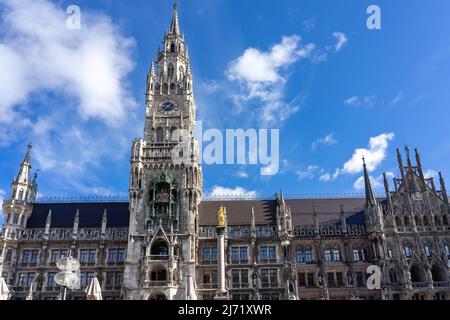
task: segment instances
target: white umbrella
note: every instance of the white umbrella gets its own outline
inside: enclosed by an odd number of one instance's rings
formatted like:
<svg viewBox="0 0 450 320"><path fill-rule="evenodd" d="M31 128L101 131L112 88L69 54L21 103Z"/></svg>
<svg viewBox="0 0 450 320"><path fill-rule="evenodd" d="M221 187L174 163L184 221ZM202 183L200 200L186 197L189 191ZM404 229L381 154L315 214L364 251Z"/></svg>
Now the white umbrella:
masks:
<svg viewBox="0 0 450 320"><path fill-rule="evenodd" d="M87 296L87 300L102 300L102 296L100 283L96 277L94 277L85 291L85 292Z"/></svg>
<svg viewBox="0 0 450 320"><path fill-rule="evenodd" d="M26 300L33 300L33 282L30 286L30 288L28 294L26 298Z"/></svg>
<svg viewBox="0 0 450 320"><path fill-rule="evenodd" d="M3 277L0 277L0 300L7 300L9 299L9 295L10 293L7 285Z"/></svg>

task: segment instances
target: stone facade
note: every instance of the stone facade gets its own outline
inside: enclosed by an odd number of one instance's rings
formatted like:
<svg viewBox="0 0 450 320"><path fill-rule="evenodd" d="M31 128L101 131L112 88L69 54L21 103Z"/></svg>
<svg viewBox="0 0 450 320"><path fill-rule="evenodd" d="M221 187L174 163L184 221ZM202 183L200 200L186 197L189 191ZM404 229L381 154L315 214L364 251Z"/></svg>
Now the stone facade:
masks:
<svg viewBox="0 0 450 320"><path fill-rule="evenodd" d="M406 164L398 150L400 178L394 180L392 191L385 175L385 195L382 200L375 198L364 162L365 198L305 199L285 199L282 192L267 200L202 201L203 180L198 147L194 137L195 103L188 51L179 27L177 10L175 6L172 20L156 62L152 63L147 82L144 139L137 139L132 143L129 201L103 202L64 201L47 203L36 201L37 183L30 175L31 163L29 146L18 175L12 182L11 197L3 203L4 223L0 241L0 272L10 286L14 299L24 299L31 291L34 299L56 299L62 290L54 283L55 263L61 256L71 255L81 261L81 289L70 292L70 299L85 299L83 289L95 275L101 282L104 299L163 300L231 298L236 300L263 299L446 299L450 297L449 285L450 207L444 180L439 173L440 191L436 187L433 178L425 178L419 153L415 150L415 165L411 159L410 150L406 149ZM381 272L381 288L370 289L366 281L369 266L377 266ZM225 230L217 229L217 213L222 205L225 212ZM218 238L223 242L225 262L222 270L218 263ZM187 151L174 149L180 141L190 146ZM181 163L172 161L174 150L183 158ZM222 281L225 280L225 292L217 292Z"/></svg>

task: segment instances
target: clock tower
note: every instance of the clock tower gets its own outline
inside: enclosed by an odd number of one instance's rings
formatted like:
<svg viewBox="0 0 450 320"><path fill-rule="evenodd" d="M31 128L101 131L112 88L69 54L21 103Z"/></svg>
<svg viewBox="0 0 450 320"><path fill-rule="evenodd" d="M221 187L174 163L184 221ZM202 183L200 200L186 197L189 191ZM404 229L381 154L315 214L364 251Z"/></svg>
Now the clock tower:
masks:
<svg viewBox="0 0 450 320"><path fill-rule="evenodd" d="M196 281L195 268L197 257L198 235L198 208L202 194L202 172L198 154L198 145L194 137L195 114L196 110L193 89L188 49L183 35L180 31L177 6L174 5L172 21L163 41L163 47L159 49L156 61L151 63L150 71L147 78L145 127L143 139L136 139L133 143L131 152L130 199L130 221L129 232L130 236L125 269L123 294L125 299L139 300L160 299L172 300L177 299L189 300L196 299Z"/></svg>

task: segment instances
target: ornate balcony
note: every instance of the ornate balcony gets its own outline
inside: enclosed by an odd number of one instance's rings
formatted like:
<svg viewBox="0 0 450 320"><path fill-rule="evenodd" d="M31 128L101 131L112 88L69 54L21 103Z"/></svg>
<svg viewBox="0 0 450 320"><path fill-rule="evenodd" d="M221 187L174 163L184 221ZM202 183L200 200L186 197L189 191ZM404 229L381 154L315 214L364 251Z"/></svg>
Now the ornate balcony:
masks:
<svg viewBox="0 0 450 320"><path fill-rule="evenodd" d="M433 284L434 287L448 287L449 285L449 281L434 281Z"/></svg>
<svg viewBox="0 0 450 320"><path fill-rule="evenodd" d="M413 288L424 288L428 287L428 282L413 282L412 285Z"/></svg>

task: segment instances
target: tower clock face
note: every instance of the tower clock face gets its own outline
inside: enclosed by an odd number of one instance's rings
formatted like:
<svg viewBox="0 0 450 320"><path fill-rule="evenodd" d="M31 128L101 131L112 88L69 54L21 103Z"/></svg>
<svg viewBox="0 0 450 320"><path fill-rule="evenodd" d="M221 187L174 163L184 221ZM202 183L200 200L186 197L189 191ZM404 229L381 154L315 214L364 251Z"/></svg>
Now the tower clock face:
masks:
<svg viewBox="0 0 450 320"><path fill-rule="evenodd" d="M162 101L159 105L159 111L164 114L166 115L170 115L175 113L178 109L178 107L175 101L171 100L164 100L166 101Z"/></svg>

